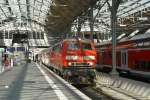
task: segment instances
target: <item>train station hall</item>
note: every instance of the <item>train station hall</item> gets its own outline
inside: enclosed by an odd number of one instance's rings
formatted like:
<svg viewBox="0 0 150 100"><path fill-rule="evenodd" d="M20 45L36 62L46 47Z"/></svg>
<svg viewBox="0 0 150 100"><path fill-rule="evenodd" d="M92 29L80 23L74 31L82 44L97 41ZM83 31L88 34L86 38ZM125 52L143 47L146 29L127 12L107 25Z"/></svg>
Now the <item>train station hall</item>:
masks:
<svg viewBox="0 0 150 100"><path fill-rule="evenodd" d="M150 0L0 0L0 100L150 100Z"/></svg>

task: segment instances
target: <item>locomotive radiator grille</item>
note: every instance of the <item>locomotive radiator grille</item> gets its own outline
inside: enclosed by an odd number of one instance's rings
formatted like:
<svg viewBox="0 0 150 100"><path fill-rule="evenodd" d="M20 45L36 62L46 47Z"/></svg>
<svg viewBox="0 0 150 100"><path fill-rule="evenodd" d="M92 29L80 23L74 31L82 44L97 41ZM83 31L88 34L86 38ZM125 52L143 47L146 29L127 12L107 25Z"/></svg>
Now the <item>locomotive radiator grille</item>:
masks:
<svg viewBox="0 0 150 100"><path fill-rule="evenodd" d="M91 62L69 62L68 65L71 66L92 66L94 64Z"/></svg>

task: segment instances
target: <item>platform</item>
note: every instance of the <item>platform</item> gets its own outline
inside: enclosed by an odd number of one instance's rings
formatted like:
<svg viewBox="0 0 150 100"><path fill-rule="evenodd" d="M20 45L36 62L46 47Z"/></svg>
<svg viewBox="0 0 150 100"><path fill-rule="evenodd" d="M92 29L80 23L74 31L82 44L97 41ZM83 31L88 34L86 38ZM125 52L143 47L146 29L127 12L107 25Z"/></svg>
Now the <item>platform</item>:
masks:
<svg viewBox="0 0 150 100"><path fill-rule="evenodd" d="M56 75L52 75L55 74L48 71L43 67L40 66L40 65L33 62L31 63L27 63L23 62L17 66L13 67L13 69L3 73L3 74L0 75L0 100L77 100L90 99L75 88L70 85L67 83L62 81L62 78L60 81L58 76L57 78ZM66 85L67 84L69 85Z"/></svg>

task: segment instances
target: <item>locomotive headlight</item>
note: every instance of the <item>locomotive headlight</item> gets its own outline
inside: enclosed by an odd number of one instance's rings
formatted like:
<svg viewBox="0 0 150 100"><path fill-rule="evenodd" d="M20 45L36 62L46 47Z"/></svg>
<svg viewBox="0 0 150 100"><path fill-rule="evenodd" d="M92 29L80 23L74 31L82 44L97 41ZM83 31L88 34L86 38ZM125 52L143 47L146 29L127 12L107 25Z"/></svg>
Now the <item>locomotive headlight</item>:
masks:
<svg viewBox="0 0 150 100"><path fill-rule="evenodd" d="M77 56L66 56L66 60L76 60L80 57Z"/></svg>
<svg viewBox="0 0 150 100"><path fill-rule="evenodd" d="M92 66L94 64L91 62L89 62L89 65Z"/></svg>
<svg viewBox="0 0 150 100"><path fill-rule="evenodd" d="M95 56L83 56L83 60L95 60Z"/></svg>
<svg viewBox="0 0 150 100"><path fill-rule="evenodd" d="M67 64L70 66L73 64L70 62Z"/></svg>

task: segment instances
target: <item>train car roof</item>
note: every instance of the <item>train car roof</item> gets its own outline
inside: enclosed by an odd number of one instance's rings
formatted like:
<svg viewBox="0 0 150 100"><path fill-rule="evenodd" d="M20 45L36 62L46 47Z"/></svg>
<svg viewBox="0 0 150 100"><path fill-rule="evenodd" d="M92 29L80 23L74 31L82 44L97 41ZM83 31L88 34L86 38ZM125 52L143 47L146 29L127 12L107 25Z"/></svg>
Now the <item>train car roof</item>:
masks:
<svg viewBox="0 0 150 100"><path fill-rule="evenodd" d="M150 38L150 33L145 33L147 34L140 34L135 36L130 39L131 40L135 40L139 39Z"/></svg>
<svg viewBox="0 0 150 100"><path fill-rule="evenodd" d="M145 41L150 40L150 29L149 29L143 34L138 34L134 36L131 38L126 37L125 39L117 42L118 43L125 43L131 41L138 41L136 42L140 41L138 42L143 41ZM113 44L109 41L102 43L96 46L96 47L103 46L107 46Z"/></svg>

